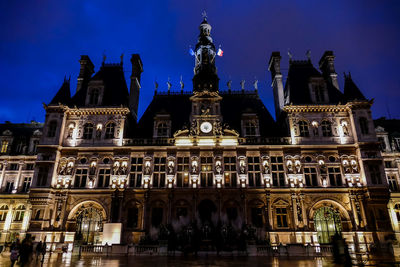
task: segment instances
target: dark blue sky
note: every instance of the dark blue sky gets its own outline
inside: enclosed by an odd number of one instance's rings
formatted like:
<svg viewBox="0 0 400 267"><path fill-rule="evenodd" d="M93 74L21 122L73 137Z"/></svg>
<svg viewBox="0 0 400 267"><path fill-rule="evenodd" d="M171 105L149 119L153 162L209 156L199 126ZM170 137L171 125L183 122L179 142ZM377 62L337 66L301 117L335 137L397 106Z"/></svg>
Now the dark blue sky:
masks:
<svg viewBox="0 0 400 267"><path fill-rule="evenodd" d="M313 62L316 66L324 50L334 50L336 57L336 70L343 88L343 72L351 71L353 79L368 98L375 98L373 109L374 118L390 115L395 118L400 118L399 98L400 80L400 18L400 1L337 0L333 1L272 1L250 0L196 1L182 0L160 1L75 0L63 1L43 0L29 1L1 1L0 32L1 39L0 46L0 121L25 122L32 120L44 121L44 110L41 103L48 103L61 85L64 75L71 76L72 94L75 90L79 66L78 60L81 54L89 55L98 70L105 52L108 62L119 62L121 52L125 54L125 76L129 78L131 68L129 58L131 53L139 53L144 65L139 110L140 116L151 100L154 90L154 80L157 79L161 89L166 90L166 82L169 76L174 88L179 91L179 79L182 74L186 89L191 89L191 80L193 73L193 59L188 53L188 47L196 43L202 11L206 8L209 22L213 26L212 35L216 45L222 44L224 56L216 60L221 81L220 88L226 88L227 80L232 79L234 88L239 89L239 81L244 79L249 90L255 76L259 81L260 95L270 111L274 115L270 73L266 70L271 51L280 51L282 56L282 69L288 69L288 48L296 59L306 59L305 52L310 48Z"/></svg>

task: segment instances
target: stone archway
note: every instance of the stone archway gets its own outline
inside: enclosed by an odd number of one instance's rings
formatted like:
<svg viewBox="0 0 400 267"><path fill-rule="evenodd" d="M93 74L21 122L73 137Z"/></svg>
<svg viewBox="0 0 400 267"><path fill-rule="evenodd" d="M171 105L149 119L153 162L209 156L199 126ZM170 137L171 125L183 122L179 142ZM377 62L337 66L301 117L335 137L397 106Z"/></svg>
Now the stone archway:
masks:
<svg viewBox="0 0 400 267"><path fill-rule="evenodd" d="M317 232L318 239L319 243L324 244L330 243L333 236L338 234L340 235L342 231L342 226L340 216L340 214L332 208L326 206L320 208L315 211L314 216L314 227Z"/></svg>
<svg viewBox="0 0 400 267"><path fill-rule="evenodd" d="M102 216L101 211L94 207L83 207L78 213L76 216L76 224L75 241L84 244L94 244L100 242L100 232L102 232L103 224L103 220Z"/></svg>

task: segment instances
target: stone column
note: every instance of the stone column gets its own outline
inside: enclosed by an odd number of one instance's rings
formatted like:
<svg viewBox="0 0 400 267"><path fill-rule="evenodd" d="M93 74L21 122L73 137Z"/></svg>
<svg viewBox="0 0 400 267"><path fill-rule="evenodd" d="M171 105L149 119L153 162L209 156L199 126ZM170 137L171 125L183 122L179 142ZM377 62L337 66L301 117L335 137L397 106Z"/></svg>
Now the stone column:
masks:
<svg viewBox="0 0 400 267"><path fill-rule="evenodd" d="M291 206L292 212L293 221L292 219L293 224L294 228L294 229L298 229L298 222L297 209L297 205L296 200L297 196L293 193L291 196L292 204L292 208Z"/></svg>
<svg viewBox="0 0 400 267"><path fill-rule="evenodd" d="M353 211L354 224L353 228L355 228L357 230L359 227L359 223L360 223L358 218L357 211L355 204L354 195L350 194L350 198L352 213Z"/></svg>
<svg viewBox="0 0 400 267"><path fill-rule="evenodd" d="M6 160L3 164L2 162L2 168L0 176L0 190L3 190L3 188L1 188L1 186L3 183L4 178L6 170L7 164Z"/></svg>
<svg viewBox="0 0 400 267"><path fill-rule="evenodd" d="M18 173L14 184L14 190L13 188L12 193L17 193L19 186L20 183L22 170L24 161L21 160L19 163Z"/></svg>

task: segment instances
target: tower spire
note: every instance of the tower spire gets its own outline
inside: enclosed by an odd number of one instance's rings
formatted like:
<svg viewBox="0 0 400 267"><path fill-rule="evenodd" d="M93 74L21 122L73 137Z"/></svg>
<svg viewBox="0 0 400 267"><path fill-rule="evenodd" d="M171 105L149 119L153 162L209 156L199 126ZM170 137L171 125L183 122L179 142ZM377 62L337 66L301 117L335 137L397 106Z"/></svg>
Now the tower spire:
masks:
<svg viewBox="0 0 400 267"><path fill-rule="evenodd" d="M194 89L193 90L194 92L207 91L218 91L218 85L219 79L217 74L217 70L215 65L216 49L210 34L212 27L208 22L206 13L205 11L202 13L203 19L199 27L200 31L197 44L196 44L194 53L195 55L195 64L193 82Z"/></svg>

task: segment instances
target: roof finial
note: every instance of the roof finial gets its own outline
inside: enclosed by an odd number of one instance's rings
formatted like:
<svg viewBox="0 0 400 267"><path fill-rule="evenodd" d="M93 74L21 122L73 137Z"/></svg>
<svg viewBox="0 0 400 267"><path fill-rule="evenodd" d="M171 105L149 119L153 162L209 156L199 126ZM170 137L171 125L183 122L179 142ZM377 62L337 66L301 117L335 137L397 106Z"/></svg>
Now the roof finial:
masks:
<svg viewBox="0 0 400 267"><path fill-rule="evenodd" d="M106 60L106 55L104 50L103 54L103 58L102 65L104 65Z"/></svg>
<svg viewBox="0 0 400 267"><path fill-rule="evenodd" d="M170 90L172 86L172 85L170 81L170 77L168 77L167 85L168 89L168 94Z"/></svg>
<svg viewBox="0 0 400 267"><path fill-rule="evenodd" d="M207 14L205 10L203 10L202 15L203 19L207 20Z"/></svg>
<svg viewBox="0 0 400 267"><path fill-rule="evenodd" d="M293 57L293 55L290 51L290 49L288 49L288 53L287 51L289 58L290 62L291 61Z"/></svg>
<svg viewBox="0 0 400 267"><path fill-rule="evenodd" d="M241 80L240 84L241 86L242 91L244 91L245 87L245 80Z"/></svg>
<svg viewBox="0 0 400 267"><path fill-rule="evenodd" d="M120 57L120 65L122 66L123 65L123 61L124 53L122 53Z"/></svg>
<svg viewBox="0 0 400 267"><path fill-rule="evenodd" d="M231 89L232 79L231 81L230 79L227 83L228 90L230 93Z"/></svg>
<svg viewBox="0 0 400 267"><path fill-rule="evenodd" d="M184 88L184 84L182 79L182 75L181 74L180 79L181 93L182 93Z"/></svg>
<svg viewBox="0 0 400 267"><path fill-rule="evenodd" d="M159 85L157 81L157 78L155 78L154 84L155 88L155 92L153 93L157 94L157 92Z"/></svg>
<svg viewBox="0 0 400 267"><path fill-rule="evenodd" d="M255 91L258 91L258 81L255 76L255 80L253 84Z"/></svg>
<svg viewBox="0 0 400 267"><path fill-rule="evenodd" d="M311 60L311 50L307 50L306 53L306 55L309 61Z"/></svg>

